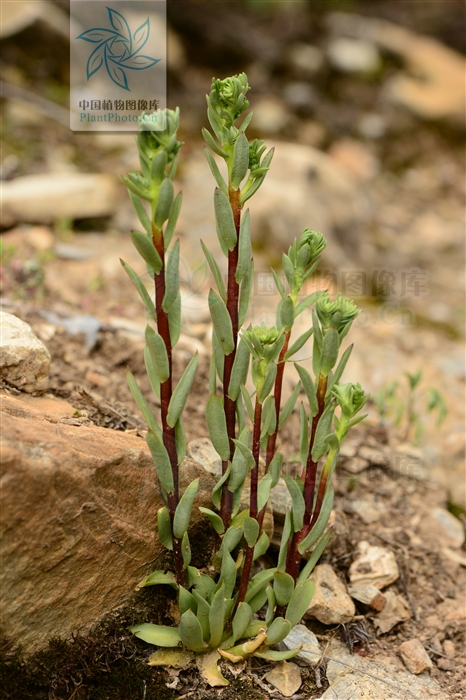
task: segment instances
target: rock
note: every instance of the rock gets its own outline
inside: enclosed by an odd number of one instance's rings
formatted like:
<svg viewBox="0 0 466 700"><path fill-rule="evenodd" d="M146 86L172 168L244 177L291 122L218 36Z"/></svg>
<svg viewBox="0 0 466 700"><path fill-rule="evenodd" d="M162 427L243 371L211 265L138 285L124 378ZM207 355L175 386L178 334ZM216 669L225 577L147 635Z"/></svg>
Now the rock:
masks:
<svg viewBox="0 0 466 700"><path fill-rule="evenodd" d="M300 81L288 82L283 91L283 97L286 103L293 109L309 109L315 104L316 100L315 92L312 86L308 82Z"/></svg>
<svg viewBox="0 0 466 700"><path fill-rule="evenodd" d="M208 472L218 478L222 475L222 460L214 448L210 438L199 438L189 442L187 446L187 455L203 467Z"/></svg>
<svg viewBox="0 0 466 700"><path fill-rule="evenodd" d="M398 579L399 575L399 570L394 553L384 547L372 546L366 541L362 541L358 543L359 555L351 565L349 572L349 577L352 584L359 586L372 585L380 589L384 588Z"/></svg>
<svg viewBox="0 0 466 700"><path fill-rule="evenodd" d="M328 152L338 163L347 169L361 181L366 182L373 180L378 173L380 168L380 164L367 147L353 139L345 138L334 142Z"/></svg>
<svg viewBox="0 0 466 700"><path fill-rule="evenodd" d="M37 251L42 252L49 250L54 246L54 237L52 232L48 227L42 226L30 226L23 233L23 237L28 244Z"/></svg>
<svg viewBox="0 0 466 700"><path fill-rule="evenodd" d="M339 38L331 41L327 49L327 54L332 65L336 68L347 73L359 73L370 74L379 70L381 63L379 52L374 44L366 41L353 39Z"/></svg>
<svg viewBox="0 0 466 700"><path fill-rule="evenodd" d="M435 508L432 512L432 516L440 526L441 534L449 541L445 543L454 548L461 548L465 540L465 534L463 524L451 513L443 508Z"/></svg>
<svg viewBox="0 0 466 700"><path fill-rule="evenodd" d="M456 650L454 642L448 639L443 642L443 649L445 654L450 658L455 658L456 654Z"/></svg>
<svg viewBox="0 0 466 700"><path fill-rule="evenodd" d="M24 391L29 393L46 391L48 384L51 356L44 344L38 339L29 325L12 314L0 311L0 366L1 376L11 384Z"/></svg>
<svg viewBox="0 0 466 700"><path fill-rule="evenodd" d="M368 585L360 587L353 587L348 589L349 595L354 599L370 607L379 612L383 609L387 601L387 599L385 595L381 593L379 589L372 585Z"/></svg>
<svg viewBox="0 0 466 700"><path fill-rule="evenodd" d="M361 116L358 125L358 131L364 138L376 140L382 138L385 134L387 130L387 120L381 115L374 113L366 113Z"/></svg>
<svg viewBox="0 0 466 700"><path fill-rule="evenodd" d="M327 676L330 686L320 698L320 700L393 700L413 700L417 698L436 700L448 700L449 696L438 684L426 675L414 676L404 668L400 660L395 657L386 655L379 655L373 660L368 657L362 657L357 654L351 654L346 645L339 641L333 639L326 654L329 660L327 666Z"/></svg>
<svg viewBox="0 0 466 700"><path fill-rule="evenodd" d="M294 658L303 662L309 665L316 665L322 657L322 652L318 641L314 633L302 624L297 624L282 643L289 649L293 649L300 645L302 646L302 650Z"/></svg>
<svg viewBox="0 0 466 700"><path fill-rule="evenodd" d="M69 18L61 7L51 2L44 0L36 0L33 2L7 3L2 8L2 21L0 27L0 37L5 38L15 35L39 21L43 22L61 36L69 41Z"/></svg>
<svg viewBox="0 0 466 700"><path fill-rule="evenodd" d="M353 602L347 592L344 584L337 576L330 565L326 564L316 566L310 578L315 582L315 589L312 601L304 617L314 617L324 624L328 625L346 623L350 621L354 617L355 611L355 607Z"/></svg>
<svg viewBox="0 0 466 700"><path fill-rule="evenodd" d="M371 501L358 499L350 502L350 508L358 515L365 524L371 524L378 521L386 511L386 509L383 504Z"/></svg>
<svg viewBox="0 0 466 700"><path fill-rule="evenodd" d="M410 672L417 675L432 668L432 662L426 651L421 643L418 639L412 639L402 643L399 648L400 654L406 666Z"/></svg>
<svg viewBox="0 0 466 700"><path fill-rule="evenodd" d="M347 13L332 13L326 17L327 24L334 31L367 42L372 42L380 47L396 54L404 60L410 75L401 73L392 77L386 85L385 96L393 103L404 107L419 117L429 120L447 119L463 131L465 123L464 84L465 60L462 55L431 37L420 35L408 29L385 20L364 17Z"/></svg>
<svg viewBox="0 0 466 700"><path fill-rule="evenodd" d="M302 43L295 43L290 48L288 55L288 60L293 68L304 75L311 77L319 71L323 65L324 61L324 56L321 50L317 47L310 44Z"/></svg>
<svg viewBox="0 0 466 700"><path fill-rule="evenodd" d="M53 312L43 310L40 315L48 322L59 327L63 327L68 335L83 335L85 348L89 351L93 349L97 341L97 336L102 326L100 320L93 316L80 314L65 317L61 317Z"/></svg>
<svg viewBox="0 0 466 700"><path fill-rule="evenodd" d="M259 100L255 103L254 110L254 119L255 129L266 135L276 134L282 130L290 121L290 114L283 102L275 97L267 97Z"/></svg>
<svg viewBox="0 0 466 700"><path fill-rule="evenodd" d="M266 680L272 685L279 690L282 695L286 697L291 697L298 691L302 683L300 669L294 662L283 661L276 664L272 670L265 675Z"/></svg>
<svg viewBox="0 0 466 700"><path fill-rule="evenodd" d="M406 621L412 617L412 614L409 606L405 599L400 595L392 591L388 591L384 594L386 598L386 603L381 612L376 615L373 620L374 625L382 635L388 632L399 623Z"/></svg>
<svg viewBox="0 0 466 700"><path fill-rule="evenodd" d="M0 553L2 561L2 619L8 621L6 632L13 643L21 645L27 654L43 649L53 635L68 639L76 631L86 632L107 613L126 601L138 582L157 566L157 558L165 551L156 536L157 510L163 503L150 454L143 439L114 430L70 424L49 410L44 414L31 397L28 402L4 395L2 420L3 442L3 468L1 516L2 532ZM209 505L214 482L211 476L188 458L180 468L182 487L199 476L199 505ZM198 509L193 507L193 518L199 518Z"/></svg>
<svg viewBox="0 0 466 700"><path fill-rule="evenodd" d="M22 177L3 183L3 226L8 227L17 222L51 223L60 219L69 219L111 216L116 205L119 191L116 179L110 174L67 173L61 173L33 175Z"/></svg>
<svg viewBox="0 0 466 700"><path fill-rule="evenodd" d="M454 671L456 666L455 662L453 659L449 658L444 658L442 657L437 660L437 665L441 670L448 671Z"/></svg>

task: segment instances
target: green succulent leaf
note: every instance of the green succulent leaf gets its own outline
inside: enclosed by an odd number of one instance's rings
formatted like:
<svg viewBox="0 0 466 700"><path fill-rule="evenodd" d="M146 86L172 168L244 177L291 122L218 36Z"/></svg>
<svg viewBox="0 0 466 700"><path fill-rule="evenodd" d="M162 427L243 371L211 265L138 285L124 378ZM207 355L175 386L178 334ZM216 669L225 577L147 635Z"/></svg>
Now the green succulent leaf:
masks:
<svg viewBox="0 0 466 700"><path fill-rule="evenodd" d="M272 485L272 478L270 474L266 474L260 481L258 485L257 496L257 505L259 513L264 507L267 503L269 498L270 492Z"/></svg>
<svg viewBox="0 0 466 700"><path fill-rule="evenodd" d="M204 599L209 600L216 586L215 582L208 574L202 574L199 570L191 566L187 567L189 585L196 589Z"/></svg>
<svg viewBox="0 0 466 700"><path fill-rule="evenodd" d="M329 404L323 413L318 423L315 435L314 443L312 449L312 458L315 463L324 455L328 448L327 438L331 431L333 418L333 413L336 406Z"/></svg>
<svg viewBox="0 0 466 700"><path fill-rule="evenodd" d="M220 295L223 301L226 302L227 297L224 283L223 278L217 263L213 255L201 240L201 246L205 256L210 269L213 275Z"/></svg>
<svg viewBox="0 0 466 700"><path fill-rule="evenodd" d="M238 250L238 262L235 275L236 281L239 285L251 266L252 248L251 244L250 221L250 212L248 208L241 217Z"/></svg>
<svg viewBox="0 0 466 700"><path fill-rule="evenodd" d="M148 325L145 331L145 338L151 357L152 362L155 368L159 382L163 383L169 378L170 374L168 358L165 344L161 336L157 333Z"/></svg>
<svg viewBox="0 0 466 700"><path fill-rule="evenodd" d="M253 262L252 260L249 269L246 273L242 281L241 286L239 300L239 309L238 313L239 323L239 328L243 325L248 313L253 282L254 268Z"/></svg>
<svg viewBox="0 0 466 700"><path fill-rule="evenodd" d="M187 532L185 532L182 538L181 546L184 569L188 567L191 561L191 549L190 544L189 537Z"/></svg>
<svg viewBox="0 0 466 700"><path fill-rule="evenodd" d="M177 628L153 624L146 623L144 624L134 625L129 630L137 637L148 643L163 647L176 647L180 642L180 635Z"/></svg>
<svg viewBox="0 0 466 700"><path fill-rule="evenodd" d="M180 500L176 508L173 523L173 533L175 537L182 538L188 528L190 520L192 507L198 490L199 483L199 479L196 479L187 487Z"/></svg>
<svg viewBox="0 0 466 700"><path fill-rule="evenodd" d="M298 338L289 348L285 354L284 359L287 360L290 358L304 346L311 336L313 332L313 328L311 327L306 331L298 337Z"/></svg>
<svg viewBox="0 0 466 700"><path fill-rule="evenodd" d="M223 538L222 543L219 554L222 556L225 551L231 552L238 544L242 537L242 528L238 527L230 526L225 533Z"/></svg>
<svg viewBox="0 0 466 700"><path fill-rule="evenodd" d="M283 455L280 453L276 453L270 463L268 468L268 472L271 476L272 482L272 489L276 486L280 478L283 462Z"/></svg>
<svg viewBox="0 0 466 700"><path fill-rule="evenodd" d="M198 353L196 352L185 369L172 395L169 406L167 416L167 422L169 426L174 427L178 420L184 408L185 404L193 383L198 363Z"/></svg>
<svg viewBox="0 0 466 700"><path fill-rule="evenodd" d="M235 190L238 189L248 170L249 158L249 143L247 138L243 132L240 132L235 142L233 152L233 156L230 177L230 184Z"/></svg>
<svg viewBox="0 0 466 700"><path fill-rule="evenodd" d="M208 296L209 307L216 337L225 355L229 355L234 350L235 346L233 335L232 322L224 301L215 291L211 289Z"/></svg>
<svg viewBox="0 0 466 700"><path fill-rule="evenodd" d="M152 358L148 345L146 344L143 351L145 368L153 391L158 398L160 398L160 381L154 364Z"/></svg>
<svg viewBox="0 0 466 700"><path fill-rule="evenodd" d="M134 399L150 430L161 438L161 430L140 389L134 377L129 370L126 375L128 385Z"/></svg>
<svg viewBox="0 0 466 700"><path fill-rule="evenodd" d="M201 626L203 634L203 641L208 642L210 635L210 625L209 620L210 606L208 602L202 597L198 591L193 590L192 595L195 600L197 604L197 609L196 616Z"/></svg>
<svg viewBox="0 0 466 700"><path fill-rule="evenodd" d="M222 399L216 394L212 394L209 398L206 407L206 420L211 440L215 449L223 461L227 461L230 457L230 447Z"/></svg>
<svg viewBox="0 0 466 700"><path fill-rule="evenodd" d="M229 396L234 402L238 398L240 391L241 385L246 383L248 373L250 357L250 352L245 342L241 339L238 345L233 364L228 391Z"/></svg>
<svg viewBox="0 0 466 700"><path fill-rule="evenodd" d="M340 342L340 337L338 332L334 327L327 330L323 339L321 354L321 364L320 371L322 375L326 377L334 367L338 357Z"/></svg>
<svg viewBox="0 0 466 700"><path fill-rule="evenodd" d="M289 509L286 513L285 518L281 541L278 560L277 565L277 569L284 570L286 563L286 559L288 548L289 539L292 532L292 519L291 512Z"/></svg>
<svg viewBox="0 0 466 700"><path fill-rule="evenodd" d="M278 426L280 430L290 416L293 411L298 397L301 389L301 385L298 381L298 383L290 396L286 402L283 408L280 413L279 422Z"/></svg>
<svg viewBox="0 0 466 700"><path fill-rule="evenodd" d="M181 208L182 202L182 194L183 193L179 192L173 201L167 223L165 228L164 235L164 245L166 251L172 239L176 226Z"/></svg>
<svg viewBox="0 0 466 700"><path fill-rule="evenodd" d="M151 318L155 321L157 320L156 310L153 302L147 290L138 274L124 261L120 259L120 263L138 292Z"/></svg>
<svg viewBox="0 0 466 700"><path fill-rule="evenodd" d="M165 278L165 292L162 304L162 306L165 312L169 312L176 299L179 294L179 267L180 245L179 239L177 240L168 255Z"/></svg>
<svg viewBox="0 0 466 700"><path fill-rule="evenodd" d="M323 500L321 511L312 529L309 533L300 543L298 547L298 551L303 554L313 546L319 539L322 535L328 523L333 505L334 497L334 491L331 485L328 488Z"/></svg>
<svg viewBox="0 0 466 700"><path fill-rule="evenodd" d="M308 581L306 580L295 587L286 611L286 618L290 623L292 628L299 622L308 609L312 599L315 585L313 581Z"/></svg>
<svg viewBox="0 0 466 700"><path fill-rule="evenodd" d="M220 509L221 501L221 497L223 484L227 481L230 475L231 471L231 462L228 462L228 466L225 472L216 484L212 493L212 502L214 506L218 509Z"/></svg>
<svg viewBox="0 0 466 700"><path fill-rule="evenodd" d="M213 596L209 613L209 620L211 635L209 644L211 648L215 648L219 646L222 640L224 629L224 624L226 612L225 597L225 586L223 583Z"/></svg>
<svg viewBox="0 0 466 700"><path fill-rule="evenodd" d="M164 222L168 219L174 198L174 193L173 182L169 177L165 178L160 186L157 203L154 214L154 223L157 229L161 230Z"/></svg>
<svg viewBox="0 0 466 700"><path fill-rule="evenodd" d="M158 153L157 153L153 159L151 167L151 181L158 187L160 186L165 176L165 170L168 160L167 154L165 150L162 150Z"/></svg>
<svg viewBox="0 0 466 700"><path fill-rule="evenodd" d="M220 189L216 187L214 195L214 208L217 232L219 240L223 248L231 251L235 248L237 241L237 234L233 214L228 196Z"/></svg>
<svg viewBox="0 0 466 700"><path fill-rule="evenodd" d="M186 436L182 420L183 419L179 418L175 426L175 433L176 449L178 464L182 463L186 456Z"/></svg>
<svg viewBox="0 0 466 700"><path fill-rule="evenodd" d="M243 524L244 536L248 545L251 547L255 545L257 541L259 533L259 525L258 521L254 518L248 516L244 518Z"/></svg>
<svg viewBox="0 0 466 700"><path fill-rule="evenodd" d="M300 652L302 647L300 645L298 648L290 650L284 651L278 651L269 649L262 651L257 651L253 653L253 656L267 661L271 661L276 662L288 660L296 656Z"/></svg>
<svg viewBox="0 0 466 700"><path fill-rule="evenodd" d="M252 611L249 605L242 601L238 606L234 617L232 623L233 638L232 642L233 644L238 640L243 638L245 631L251 622L252 620Z"/></svg>
<svg viewBox="0 0 466 700"><path fill-rule="evenodd" d="M303 404L300 404L300 458L304 467L307 463L309 447L309 423Z"/></svg>
<svg viewBox="0 0 466 700"><path fill-rule="evenodd" d="M254 419L254 410L253 406L249 392L245 386L241 385L240 387L241 395L250 420L253 421Z"/></svg>
<svg viewBox="0 0 466 700"><path fill-rule="evenodd" d="M297 532L301 530L303 526L303 521L305 510L305 504L303 495L295 479L284 473L283 477L292 498L292 511L293 531Z"/></svg>
<svg viewBox="0 0 466 700"><path fill-rule="evenodd" d="M172 469L168 453L160 437L152 432L147 432L146 441L150 450L156 471L161 484L165 491L169 493L173 491L174 485Z"/></svg>
<svg viewBox="0 0 466 700"><path fill-rule="evenodd" d="M322 292L318 291L311 294L306 297L296 306L295 311L295 319L303 312L313 304ZM308 276L306 273L306 277Z"/></svg>
<svg viewBox="0 0 466 700"><path fill-rule="evenodd" d="M170 340L173 348L177 343L181 332L181 295L179 291L173 303L170 308L168 317Z"/></svg>
<svg viewBox="0 0 466 700"><path fill-rule="evenodd" d="M283 571L277 570L274 575L274 590L277 604L283 606L287 605L290 601L292 593L293 593L295 584L292 576Z"/></svg>
<svg viewBox="0 0 466 700"><path fill-rule="evenodd" d="M201 624L192 610L189 609L181 615L179 627L179 637L184 646L195 652L200 652L206 650L206 645L203 640L203 634Z"/></svg>
<svg viewBox="0 0 466 700"><path fill-rule="evenodd" d="M277 365L275 362L271 362L268 368L261 388L259 392L259 399L260 403L263 403L271 391L274 385L277 372Z"/></svg>
<svg viewBox="0 0 466 700"><path fill-rule="evenodd" d="M178 588L178 606L180 615L181 615L188 610L192 610L196 615L197 609L197 601L189 590L180 585Z"/></svg>
<svg viewBox="0 0 466 700"><path fill-rule="evenodd" d="M271 269L277 289L284 300L287 296L287 294L283 284L279 276L275 270Z"/></svg>
<svg viewBox="0 0 466 700"><path fill-rule="evenodd" d="M172 550L173 548L173 540L171 520L169 511L167 507L164 506L158 510L157 517L157 523L158 537L161 542L167 549Z"/></svg>
<svg viewBox="0 0 466 700"><path fill-rule="evenodd" d="M218 186L225 195L228 196L228 186L221 174L215 159L212 154L208 149L204 149L205 154L211 171Z"/></svg>
<svg viewBox="0 0 466 700"><path fill-rule="evenodd" d="M286 297L280 301L279 326L285 329L285 331L290 331L292 327L294 322L294 318L295 308L292 300L290 296L286 296Z"/></svg>
<svg viewBox="0 0 466 700"><path fill-rule="evenodd" d="M140 588L148 586L165 584L170 585L176 589L178 589L178 586L176 582L175 575L171 572L166 573L160 570L153 572L146 577L138 584L137 588Z"/></svg>
<svg viewBox="0 0 466 700"><path fill-rule="evenodd" d="M251 580L248 585L247 590L245 597L245 602L250 602L261 590L265 590L269 582L273 579L276 569L273 568L264 570L255 575Z"/></svg>
<svg viewBox="0 0 466 700"><path fill-rule="evenodd" d="M262 556L266 553L269 547L270 543L269 538L265 532L262 532L255 546L254 545L253 561Z"/></svg>
<svg viewBox="0 0 466 700"><path fill-rule="evenodd" d="M220 575L220 581L222 581L225 587L225 593L224 591L225 598L231 598L236 581L237 573L235 561L227 550L223 551L221 570Z"/></svg>
<svg viewBox="0 0 466 700"><path fill-rule="evenodd" d="M312 417L313 416L318 414L319 410L315 386L310 374L306 369L297 363L295 363L295 367L299 375L308 399L311 412Z"/></svg>
<svg viewBox="0 0 466 700"><path fill-rule="evenodd" d="M203 507L199 507L200 512L208 517L212 526L217 533L217 534L222 535L224 532L224 525L222 520L218 514L211 510L207 508Z"/></svg>
<svg viewBox="0 0 466 700"><path fill-rule="evenodd" d="M337 367L334 372L328 387L326 391L330 391L339 382L351 354L354 345L350 345L345 351L342 355Z"/></svg>
<svg viewBox="0 0 466 700"><path fill-rule="evenodd" d="M306 564L303 568L298 577L297 582L298 584L302 584L307 581L324 550L330 538L330 534L328 531L321 539L316 546L311 555L311 556Z"/></svg>
<svg viewBox="0 0 466 700"><path fill-rule="evenodd" d="M202 134L206 142L210 149L222 158L226 158L228 154L222 149L218 145L208 130L202 127Z"/></svg>
<svg viewBox="0 0 466 700"><path fill-rule="evenodd" d="M145 230L147 234L152 235L152 227L151 220L143 204L143 200L133 192L129 191L129 195L139 220Z"/></svg>
<svg viewBox="0 0 466 700"><path fill-rule="evenodd" d="M291 623L283 618L281 617L276 617L273 621L267 631L266 644L271 645L271 646L277 644L285 639L288 635L291 630Z"/></svg>

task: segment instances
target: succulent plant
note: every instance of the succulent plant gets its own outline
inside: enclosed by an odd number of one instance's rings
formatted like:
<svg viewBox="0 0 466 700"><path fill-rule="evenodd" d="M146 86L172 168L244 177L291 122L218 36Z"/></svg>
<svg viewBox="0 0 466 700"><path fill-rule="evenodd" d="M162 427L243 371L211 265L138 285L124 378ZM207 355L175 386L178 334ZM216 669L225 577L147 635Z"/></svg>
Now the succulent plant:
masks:
<svg viewBox="0 0 466 700"><path fill-rule="evenodd" d="M144 623L131 628L135 635L159 648L149 663L160 664L201 655L212 685L228 684L215 665L222 656L234 662L252 655L269 660L291 659L299 650L277 651L273 647L285 638L307 610L314 591L309 576L328 542L327 527L333 501L331 479L340 447L350 427L363 418L357 415L368 399L359 385L339 384L352 347L341 353L341 344L358 312L353 302L340 296L332 301L326 291L301 297L304 284L316 268L326 244L324 235L307 228L282 257L284 280L273 270L280 298L275 325L243 327L248 315L253 277L249 210L243 211L244 204L261 187L274 155L260 139L249 142L246 133L252 113L236 124L247 108L248 81L245 73L222 80L214 79L207 100L210 131L203 129L207 160L215 180L214 207L217 235L228 266L226 285L209 247L200 242L217 289L211 289L208 300L213 327L212 352L206 419L211 441L222 461L222 474L212 493L212 508L200 507L218 537L213 566L208 572L192 567L189 528L199 480L194 480L181 494L178 471L187 451L182 415L196 372L197 354L191 359L174 387L171 355L180 335L179 242L171 243L181 205L181 194L174 195L173 180L182 143L177 140L179 110L157 115L167 125L163 132L151 132L143 118L137 140L142 173L131 173L124 180L144 231L133 231L131 237L155 284L153 297L136 272L122 261L123 266L136 288L148 312L144 360L152 389L161 402L160 422L152 413L132 374L128 373L129 386L148 427L147 441L166 503L158 512L158 536L165 547L173 552L174 571L153 571L138 586L169 585L177 590L180 621L178 628ZM302 476L294 479L283 474L293 503L286 517L277 566L252 575L252 563L269 549L270 541L262 526L270 492L282 476L283 455L275 450L278 433L291 414L301 393L306 401L299 406ZM296 361L297 384L284 406L281 399L284 367L313 335L313 376ZM295 319L315 304L311 325L290 344ZM241 508L244 483L249 482L249 508ZM224 159L226 178L221 174L217 158ZM310 550L309 560L300 571L302 557ZM265 604L268 610L262 618L256 617ZM253 387L252 394L246 386L250 374ZM261 474L260 457L265 456L265 468Z"/></svg>

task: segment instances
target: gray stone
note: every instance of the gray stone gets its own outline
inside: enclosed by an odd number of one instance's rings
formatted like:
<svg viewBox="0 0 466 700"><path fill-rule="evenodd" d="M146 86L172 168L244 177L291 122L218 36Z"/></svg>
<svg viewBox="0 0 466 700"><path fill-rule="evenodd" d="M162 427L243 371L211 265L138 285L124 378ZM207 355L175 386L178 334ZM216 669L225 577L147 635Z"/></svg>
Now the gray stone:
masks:
<svg viewBox="0 0 466 700"><path fill-rule="evenodd" d="M428 700L449 700L448 696L435 681L431 680L427 675L414 676L404 668L400 660L395 657L383 655L373 659L350 653L346 645L339 641L333 640L326 655L328 660L327 669L327 676L330 686L320 698L320 700L382 700Z"/></svg>
<svg viewBox="0 0 466 700"><path fill-rule="evenodd" d="M310 578L315 582L315 588L313 597L310 605L304 617L314 617L324 624L328 625L346 623L350 621L354 617L355 611L355 606L343 583L337 576L329 564L323 564L316 566Z"/></svg>
<svg viewBox="0 0 466 700"><path fill-rule="evenodd" d="M203 467L208 472L218 478L222 475L222 461L209 438L199 438L189 442L187 446L187 455Z"/></svg>
<svg viewBox="0 0 466 700"><path fill-rule="evenodd" d="M119 192L116 178L108 174L90 174L63 172L27 176L3 183L3 226L10 226L17 222L49 223L62 219L68 219L111 216L114 212Z"/></svg>
<svg viewBox="0 0 466 700"><path fill-rule="evenodd" d="M144 439L123 432L83 425L68 416L60 401L57 411L43 410L43 399L4 397L2 409L2 456L3 468L0 515L1 527L2 597L0 615L7 623L5 631L11 641L22 646L27 654L42 649L54 635L67 639L76 631L86 632L107 613L127 601L138 582L157 567L157 560L165 551L156 535L157 510L164 504L151 457ZM182 490L196 477L200 479L197 503L193 510L193 519L201 518L197 505L209 506L215 480L191 460L184 460L180 470Z"/></svg>
<svg viewBox="0 0 466 700"><path fill-rule="evenodd" d="M399 570L394 553L384 547L372 546L366 541L360 541L358 545L359 554L350 566L349 575L350 580L353 586L359 586L372 585L381 589L398 579L399 575Z"/></svg>
<svg viewBox="0 0 466 700"><path fill-rule="evenodd" d="M42 342L38 339L29 325L12 314L0 311L0 368L1 376L11 384L24 391L29 393L45 391L48 385L49 372L51 360L50 353Z"/></svg>
<svg viewBox="0 0 466 700"><path fill-rule="evenodd" d="M436 508L432 511L432 515L440 526L443 534L448 540L449 545L455 548L461 548L465 540L465 534L463 524L451 513L443 508Z"/></svg>
<svg viewBox="0 0 466 700"><path fill-rule="evenodd" d="M291 697L300 689L302 682L300 670L295 663L287 661L283 661L276 664L265 676L266 680L277 689L285 697Z"/></svg>
<svg viewBox="0 0 466 700"><path fill-rule="evenodd" d="M367 585L365 586L349 588L348 592L352 598L380 612L384 607L387 601L387 599L385 595L381 593L379 589L372 585Z"/></svg>
<svg viewBox="0 0 466 700"><path fill-rule="evenodd" d="M330 61L335 68L348 73L364 73L368 74L376 72L379 68L381 64L379 52L374 44L369 42L355 39L343 38L339 38L331 41L327 50L328 56Z"/></svg>
<svg viewBox="0 0 466 700"><path fill-rule="evenodd" d="M319 642L314 633L302 624L297 624L282 643L289 649L294 649L300 645L303 647L294 659L303 662L309 665L316 665L322 657L322 653Z"/></svg>

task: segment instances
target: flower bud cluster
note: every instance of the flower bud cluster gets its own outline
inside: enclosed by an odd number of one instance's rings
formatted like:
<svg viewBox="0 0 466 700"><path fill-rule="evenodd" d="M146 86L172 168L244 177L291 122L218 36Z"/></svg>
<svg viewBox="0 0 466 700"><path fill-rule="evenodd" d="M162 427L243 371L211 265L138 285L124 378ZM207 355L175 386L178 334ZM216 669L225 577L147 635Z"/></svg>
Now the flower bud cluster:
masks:
<svg viewBox="0 0 466 700"><path fill-rule="evenodd" d="M213 78L212 82L211 91L208 100L212 108L223 121L225 126L228 128L232 127L235 121L249 106L249 102L244 95L250 90L246 73L242 73L222 80Z"/></svg>
<svg viewBox="0 0 466 700"><path fill-rule="evenodd" d="M316 304L316 311L324 333L331 328L337 330L341 339L346 335L354 319L359 315L360 311L352 300L342 297L340 293L335 300L331 301L329 293L326 292L318 297Z"/></svg>
<svg viewBox="0 0 466 700"><path fill-rule="evenodd" d="M332 392L341 407L342 413L344 415L349 419L353 418L363 407L369 398L365 393L360 384L348 383L343 385L339 384L335 385Z"/></svg>

